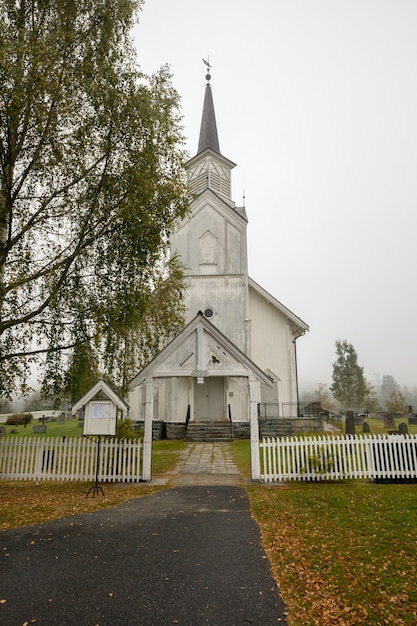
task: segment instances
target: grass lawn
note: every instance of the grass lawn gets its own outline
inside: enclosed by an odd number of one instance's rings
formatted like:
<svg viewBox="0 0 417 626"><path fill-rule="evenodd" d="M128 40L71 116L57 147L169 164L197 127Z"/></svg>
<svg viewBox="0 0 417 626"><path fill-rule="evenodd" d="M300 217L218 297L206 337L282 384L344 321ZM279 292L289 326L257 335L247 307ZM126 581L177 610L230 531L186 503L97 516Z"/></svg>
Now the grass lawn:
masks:
<svg viewBox="0 0 417 626"><path fill-rule="evenodd" d="M253 514L262 531L263 542L283 597L289 608L289 623L293 626L413 625L417 624L417 485L395 484L375 485L367 481L352 481L334 482L289 482L285 486L247 485ZM249 453L249 442L237 442L233 444L235 462L246 476L250 474Z"/></svg>
<svg viewBox="0 0 417 626"><path fill-rule="evenodd" d="M104 496L84 498L88 490L92 486L92 482L42 482L37 485L32 481L0 481L0 529L4 529L41 522L49 519L53 519L117 505L131 498L150 494L164 487L144 483L136 484L119 484L109 483L101 484L104 492ZM153 443L153 455L152 462L154 478L158 478L174 467L181 451L185 445L182 441L159 441Z"/></svg>
<svg viewBox="0 0 417 626"><path fill-rule="evenodd" d="M394 420L395 424L395 428L388 428L384 426L384 420L379 418L374 417L364 418L364 423L366 422L370 427L370 432L375 435L386 434L392 430L399 430L400 423L406 423L408 430L409 434L417 434L417 424L408 424L408 417L395 417ZM342 428L343 432L345 432L345 424L341 425L339 421L334 421L334 424L331 419L329 424L333 424L338 429ZM363 434L363 427L360 425L356 425L356 434ZM330 433L326 433L327 435Z"/></svg>
<svg viewBox="0 0 417 626"><path fill-rule="evenodd" d="M24 425L14 426L3 424L0 424L6 428L6 436L9 437L34 437L33 436L45 438L46 437L60 437L64 436L69 437L77 437L82 436L82 427L79 426L78 419L71 419L63 424L59 424L54 421L46 423L46 433L36 434L33 433L33 426L42 424L39 420L32 420L25 428ZM18 432L15 434L10 434L14 428Z"/></svg>
<svg viewBox="0 0 417 626"><path fill-rule="evenodd" d="M253 515L261 528L264 546L271 561L273 572L289 610L289 622L292 626L417 625L417 485L376 485L363 481L289 483L285 486L245 485L251 501ZM161 487L143 484L121 486L110 484L103 485L105 497L84 499L90 483L46 483L36 486L31 482L0 482L0 529L11 527L115 505L130 498L149 494ZM177 441L154 442L153 477L160 476L173 468L185 443ZM235 441L232 445L234 460L245 478L250 476L249 441Z"/></svg>
<svg viewBox="0 0 417 626"><path fill-rule="evenodd" d="M417 424L408 424L408 420L407 417L397 417L394 419L395 425L395 429L389 428L385 428L383 419L375 418L370 418L363 420L369 424L372 434L387 434L391 430L399 429L400 423L406 423L407 425L409 434L417 434ZM362 431L362 427L360 426L356 428L356 432L358 433Z"/></svg>

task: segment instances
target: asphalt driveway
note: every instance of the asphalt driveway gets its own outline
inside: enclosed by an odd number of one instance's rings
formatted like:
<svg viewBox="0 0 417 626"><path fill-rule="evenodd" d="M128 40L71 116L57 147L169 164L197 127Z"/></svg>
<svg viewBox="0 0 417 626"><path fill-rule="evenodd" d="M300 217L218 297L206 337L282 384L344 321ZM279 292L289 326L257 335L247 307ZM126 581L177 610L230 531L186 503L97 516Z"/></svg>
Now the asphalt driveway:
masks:
<svg viewBox="0 0 417 626"><path fill-rule="evenodd" d="M7 601L0 605L0 623L5 626L21 626L26 623L41 626L113 626L148 625L219 626L250 625L269 626L286 623L285 608L271 574L270 565L261 545L260 532L250 513L248 499L244 489L232 485L179 487L160 491L150 496L132 500L117 507L2 532L2 562L0 570L0 599Z"/></svg>

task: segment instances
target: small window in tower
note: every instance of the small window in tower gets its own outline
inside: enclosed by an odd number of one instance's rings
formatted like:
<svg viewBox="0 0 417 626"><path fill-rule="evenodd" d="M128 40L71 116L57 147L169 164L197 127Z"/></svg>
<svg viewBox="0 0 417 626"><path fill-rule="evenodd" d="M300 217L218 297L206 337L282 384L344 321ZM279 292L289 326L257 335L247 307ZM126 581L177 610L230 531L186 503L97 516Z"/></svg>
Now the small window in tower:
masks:
<svg viewBox="0 0 417 626"><path fill-rule="evenodd" d="M216 237L208 230L201 238L201 263L206 264L215 264L215 259Z"/></svg>
<svg viewBox="0 0 417 626"><path fill-rule="evenodd" d="M213 318L215 314L214 309L210 306L209 306L204 309L204 316L209 320Z"/></svg>

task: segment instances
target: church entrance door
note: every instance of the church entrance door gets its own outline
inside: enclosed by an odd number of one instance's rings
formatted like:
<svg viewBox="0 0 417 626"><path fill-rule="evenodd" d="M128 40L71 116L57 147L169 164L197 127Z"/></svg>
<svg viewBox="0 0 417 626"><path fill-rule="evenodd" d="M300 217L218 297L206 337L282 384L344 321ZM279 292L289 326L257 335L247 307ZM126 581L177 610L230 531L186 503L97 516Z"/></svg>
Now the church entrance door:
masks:
<svg viewBox="0 0 417 626"><path fill-rule="evenodd" d="M223 420L226 416L225 410L224 389L224 378L220 377L209 377L204 379L204 384L199 384L195 380L194 391L194 405L195 421L201 421L208 420L212 421L219 420Z"/></svg>

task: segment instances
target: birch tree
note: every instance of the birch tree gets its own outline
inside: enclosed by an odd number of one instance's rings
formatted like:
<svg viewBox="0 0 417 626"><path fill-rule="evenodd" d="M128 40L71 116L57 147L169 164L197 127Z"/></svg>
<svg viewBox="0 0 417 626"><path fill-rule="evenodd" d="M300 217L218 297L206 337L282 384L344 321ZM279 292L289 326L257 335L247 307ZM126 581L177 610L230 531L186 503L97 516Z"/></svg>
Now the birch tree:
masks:
<svg viewBox="0 0 417 626"><path fill-rule="evenodd" d="M143 0L0 0L0 396L7 397L15 390L17 382L26 380L31 360L41 359L48 369L47 379L58 384L65 367L65 355L82 341L90 343L101 369L121 385L129 372L127 340L152 318L151 308L155 286L170 275L171 297L159 303L166 328L180 323L182 283L178 264L173 264L171 274L167 265L167 240L174 220L185 215L187 204L179 99L166 66L149 78L139 71L130 34Z"/></svg>

